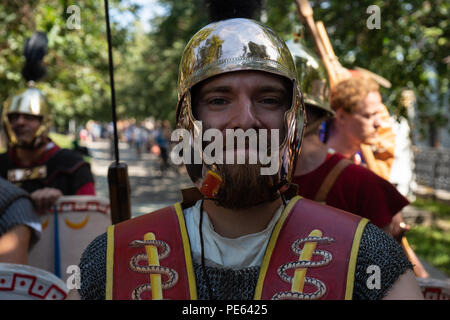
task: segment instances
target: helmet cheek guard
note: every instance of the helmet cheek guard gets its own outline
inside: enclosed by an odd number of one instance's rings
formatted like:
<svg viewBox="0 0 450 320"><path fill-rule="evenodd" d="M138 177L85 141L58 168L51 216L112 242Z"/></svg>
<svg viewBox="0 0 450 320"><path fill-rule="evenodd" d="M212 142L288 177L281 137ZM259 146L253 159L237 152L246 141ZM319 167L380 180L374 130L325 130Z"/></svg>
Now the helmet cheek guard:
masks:
<svg viewBox="0 0 450 320"><path fill-rule="evenodd" d="M334 117L334 113L329 104L329 97L330 93L328 77L325 67L319 57L311 50L306 47L301 41L289 40L286 43L293 57L296 66L297 74L297 78L303 93L304 101L308 108L310 106L322 111L323 116L317 120L318 123L322 122L330 118ZM308 124L307 132L309 128L315 129L316 124Z"/></svg>
<svg viewBox="0 0 450 320"><path fill-rule="evenodd" d="M293 90L291 107L284 113L284 130L285 134L279 150L279 166L276 174L272 176L270 183L276 191L284 192L290 184L298 154L300 150L305 124L305 112L302 94L297 81L296 68L290 52L283 40L273 31L259 22L248 19L237 18L212 23L204 27L193 36L185 48L180 64L178 84L178 103L176 117L178 127L189 130L192 136L200 133L202 129L198 124L193 114L192 97L192 88L202 81L217 75L238 71L252 70L265 72L281 76L291 81ZM185 164L192 181L197 184L200 190L208 190L205 186L206 181L213 186L212 192L205 191L204 195L208 197L213 196L221 182L219 179L214 179L216 171L213 164L208 166L203 160L203 149L191 145L194 151L201 160L202 164Z"/></svg>

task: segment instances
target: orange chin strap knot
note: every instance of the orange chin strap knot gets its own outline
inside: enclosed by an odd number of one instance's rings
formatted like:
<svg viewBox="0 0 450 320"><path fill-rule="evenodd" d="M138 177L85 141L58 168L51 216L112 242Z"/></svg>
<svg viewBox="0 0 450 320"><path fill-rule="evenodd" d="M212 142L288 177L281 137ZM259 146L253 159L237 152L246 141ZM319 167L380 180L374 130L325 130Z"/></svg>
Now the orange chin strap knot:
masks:
<svg viewBox="0 0 450 320"><path fill-rule="evenodd" d="M206 174L206 176L201 187L200 191L205 197L209 198L213 198L218 192L220 186L222 182L222 178L216 173L210 170L208 170Z"/></svg>

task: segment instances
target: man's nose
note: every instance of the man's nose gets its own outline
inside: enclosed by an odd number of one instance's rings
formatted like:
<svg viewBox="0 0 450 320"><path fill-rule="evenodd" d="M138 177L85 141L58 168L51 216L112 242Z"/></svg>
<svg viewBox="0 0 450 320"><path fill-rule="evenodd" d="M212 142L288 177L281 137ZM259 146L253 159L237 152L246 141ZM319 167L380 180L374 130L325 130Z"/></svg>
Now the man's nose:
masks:
<svg viewBox="0 0 450 320"><path fill-rule="evenodd" d="M376 129L380 127L381 127L381 120L379 115L375 115L374 121L373 124L374 128L376 128Z"/></svg>
<svg viewBox="0 0 450 320"><path fill-rule="evenodd" d="M13 123L11 124L18 125L23 125L25 123L25 119L24 115L20 114L19 114L15 116L11 122Z"/></svg>
<svg viewBox="0 0 450 320"><path fill-rule="evenodd" d="M255 128L261 128L261 123L258 118L255 107L251 99L247 97L242 97L239 101L238 105L233 108L232 117L231 122L229 126L234 129L240 128L244 130L244 131L248 129Z"/></svg>

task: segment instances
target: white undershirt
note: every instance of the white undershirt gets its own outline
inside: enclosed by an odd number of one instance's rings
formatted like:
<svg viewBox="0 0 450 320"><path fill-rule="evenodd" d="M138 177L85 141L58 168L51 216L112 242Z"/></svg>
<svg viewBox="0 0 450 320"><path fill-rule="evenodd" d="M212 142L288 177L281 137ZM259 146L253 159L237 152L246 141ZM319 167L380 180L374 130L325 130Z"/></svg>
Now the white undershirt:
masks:
<svg viewBox="0 0 450 320"><path fill-rule="evenodd" d="M227 238L222 236L215 232L207 213L204 210L202 228L204 245L205 265L216 267L224 267L234 269L238 269L255 266L259 266L262 262L267 244L273 229L281 214L284 207L280 206L266 228L262 231L255 233L246 235L236 238ZM183 211L189 236L193 261L197 263L201 263L201 245L199 231L201 199L193 206Z"/></svg>

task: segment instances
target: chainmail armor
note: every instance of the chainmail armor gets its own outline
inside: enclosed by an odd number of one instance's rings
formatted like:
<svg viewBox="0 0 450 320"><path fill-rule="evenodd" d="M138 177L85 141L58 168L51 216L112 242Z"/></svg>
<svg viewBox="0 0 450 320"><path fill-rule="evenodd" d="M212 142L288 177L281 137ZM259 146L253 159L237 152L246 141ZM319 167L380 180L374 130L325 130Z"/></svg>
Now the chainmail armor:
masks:
<svg viewBox="0 0 450 320"><path fill-rule="evenodd" d="M387 294L395 280L408 269L413 268L399 244L377 227L369 223L363 233L357 259L353 296L354 300L369 300L380 299ZM80 261L81 277L81 288L79 292L82 299L87 300L100 300L105 299L106 267L106 245L107 241L106 232L96 238L88 247L83 254ZM259 267L254 267L237 270L215 268L206 266L206 271L209 276L212 291L215 299L224 300L246 300L253 299L259 272ZM202 300L209 299L208 289L201 265L194 263L194 269L196 280L198 299ZM369 289L366 283L372 274L367 272L367 268L372 265L376 265L380 268L381 274L380 289Z"/></svg>
<svg viewBox="0 0 450 320"><path fill-rule="evenodd" d="M8 232L16 226L21 225L27 226L32 230L29 245L30 250L37 242L40 238L41 233L40 220L34 209L31 197L26 191L11 183L5 179L0 177L0 236Z"/></svg>
<svg viewBox="0 0 450 320"><path fill-rule="evenodd" d="M217 268L207 266L205 267L211 286L211 290L213 295L212 299L219 300L252 300L254 295L259 273L259 267L251 267L237 270ZM201 264L194 263L194 270L196 278L198 300L210 300L209 293Z"/></svg>
<svg viewBox="0 0 450 320"><path fill-rule="evenodd" d="M395 280L407 270L412 269L412 265L406 256L400 245L384 232L379 229L374 225L369 223L366 227L362 236L359 249L355 274L355 280L353 298L355 300L374 300L381 299L390 289ZM370 289L366 284L372 274L366 270L372 265L379 266L381 275L380 289Z"/></svg>
<svg viewBox="0 0 450 320"><path fill-rule="evenodd" d="M105 300L106 282L106 261L107 239L107 234L104 233L93 240L82 254L79 265L81 273L81 287L79 290L80 297L84 300Z"/></svg>

